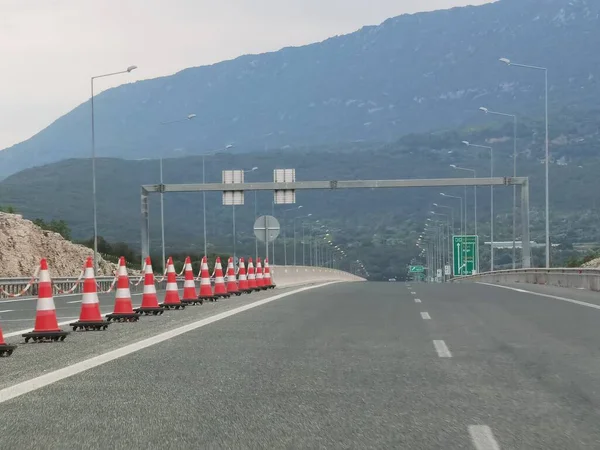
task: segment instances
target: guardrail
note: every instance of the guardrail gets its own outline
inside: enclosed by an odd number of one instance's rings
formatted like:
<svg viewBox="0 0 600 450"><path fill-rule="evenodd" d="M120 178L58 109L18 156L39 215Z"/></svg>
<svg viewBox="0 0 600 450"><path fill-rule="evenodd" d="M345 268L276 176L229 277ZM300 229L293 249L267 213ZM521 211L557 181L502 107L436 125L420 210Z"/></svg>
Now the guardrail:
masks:
<svg viewBox="0 0 600 450"><path fill-rule="evenodd" d="M600 269L576 268L537 268L535 269L526 269L504 270L484 273L458 278L453 278L451 282L478 282L501 283L517 283L547 285L561 287L584 289L595 291L600 291Z"/></svg>
<svg viewBox="0 0 600 450"><path fill-rule="evenodd" d="M16 296L25 289L32 279L30 278L0 278L0 299ZM56 291L67 291L73 288L75 283L78 281L78 277L56 277L52 279L52 284L55 289L53 291L56 296ZM109 289L115 279L113 276L98 276L96 280L99 291L105 291ZM130 289L132 293L142 292L143 288L143 281L136 286L135 283L140 278L136 277L130 277ZM38 292L37 280L35 280L29 289L23 296L24 298L36 296ZM81 294L83 291L83 280L78 285L69 293L76 294ZM166 279L160 282L156 282L157 289L166 289ZM176 278L183 283L184 277Z"/></svg>
<svg viewBox="0 0 600 450"><path fill-rule="evenodd" d="M270 266L274 282L282 287L314 282L331 281L365 281L361 278L339 270L316 267L294 266ZM18 295L32 282L32 278L0 278L0 300ZM55 277L51 280L54 287L53 291L56 296L58 291L68 291L73 294L81 294L83 289L83 279L77 286L73 285L78 282L79 277ZM99 291L107 291L116 279L112 276L97 276L96 280ZM139 277L130 275L130 292L140 294L143 290L143 281L136 285ZM22 298L37 296L37 280L35 280ZM166 286L166 278L160 282L155 280L156 290L164 290ZM180 286L184 285L184 277L180 276L176 278ZM213 284L215 279L211 277L211 281Z"/></svg>

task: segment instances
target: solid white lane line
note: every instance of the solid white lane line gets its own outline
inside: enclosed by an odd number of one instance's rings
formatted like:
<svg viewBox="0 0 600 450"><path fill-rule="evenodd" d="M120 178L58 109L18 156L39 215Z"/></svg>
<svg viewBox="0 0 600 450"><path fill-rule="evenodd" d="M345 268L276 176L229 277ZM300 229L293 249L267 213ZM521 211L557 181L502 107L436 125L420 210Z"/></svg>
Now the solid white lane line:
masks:
<svg viewBox="0 0 600 450"><path fill-rule="evenodd" d="M31 329L27 328L29 329L25 329L13 332L8 333L4 333L4 338L18 336L31 331ZM67 320L69 321L64 321L58 322L58 325L61 326L71 323L71 320ZM133 303L133 308L136 308L140 306L140 305ZM102 317L107 316L105 315L110 314L110 311L102 314ZM135 295L142 295L142 293L138 293L140 294L132 294L132 298ZM57 311L61 309L69 309L67 308L57 308ZM35 315L30 321L35 319ZM73 317L76 318L78 317Z"/></svg>
<svg viewBox="0 0 600 450"><path fill-rule="evenodd" d="M21 302L26 301L36 301L39 299L36 297L27 297L25 298L20 298L9 300L0 299L0 305L7 303ZM76 294L61 294L55 295L52 297L56 300L58 299L72 297L76 296L80 296L83 294L80 293ZM142 292L138 293L132 293L131 296L139 296L143 294ZM163 292L165 291L161 291L159 292Z"/></svg>
<svg viewBox="0 0 600 450"><path fill-rule="evenodd" d="M83 301L81 300L74 300L76 301L71 301L65 302L68 304L80 303Z"/></svg>
<svg viewBox="0 0 600 450"><path fill-rule="evenodd" d="M5 313L12 312L15 310L2 310L1 312L0 310L0 314Z"/></svg>
<svg viewBox="0 0 600 450"><path fill-rule="evenodd" d="M414 299L415 303L421 303L421 300L417 298Z"/></svg>
<svg viewBox="0 0 600 450"><path fill-rule="evenodd" d="M318 285L308 286L270 297L227 311L212 316L159 334L74 364L0 390L0 403L4 402L36 390L122 357L202 327L240 313L286 297L317 288L337 283L335 281Z"/></svg>
<svg viewBox="0 0 600 450"><path fill-rule="evenodd" d="M439 357L443 357L448 358L452 357L452 355L448 348L446 344L443 340L434 340L433 343L437 352Z"/></svg>
<svg viewBox="0 0 600 450"><path fill-rule="evenodd" d="M506 289L522 293L530 294L543 297L550 298L574 304L600 310L600 305L585 302L573 299L541 293L505 286L488 283L479 282L476 284L480 284L495 287Z"/></svg>
<svg viewBox="0 0 600 450"><path fill-rule="evenodd" d="M430 320L431 318L428 312L421 312L421 315L422 319L426 320Z"/></svg>
<svg viewBox="0 0 600 450"><path fill-rule="evenodd" d="M477 450L500 450L500 447L495 438L489 426L483 425L469 425L468 430L473 444Z"/></svg>

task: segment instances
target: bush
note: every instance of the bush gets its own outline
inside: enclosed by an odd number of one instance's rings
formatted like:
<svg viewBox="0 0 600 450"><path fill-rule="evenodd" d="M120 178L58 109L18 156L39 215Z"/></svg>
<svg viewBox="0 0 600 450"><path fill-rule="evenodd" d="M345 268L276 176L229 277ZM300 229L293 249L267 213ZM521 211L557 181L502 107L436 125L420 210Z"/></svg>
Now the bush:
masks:
<svg viewBox="0 0 600 450"><path fill-rule="evenodd" d="M45 230L55 232L59 234L64 238L71 241L71 230L66 221L62 220L54 220L47 222L40 218L33 219L34 224Z"/></svg>

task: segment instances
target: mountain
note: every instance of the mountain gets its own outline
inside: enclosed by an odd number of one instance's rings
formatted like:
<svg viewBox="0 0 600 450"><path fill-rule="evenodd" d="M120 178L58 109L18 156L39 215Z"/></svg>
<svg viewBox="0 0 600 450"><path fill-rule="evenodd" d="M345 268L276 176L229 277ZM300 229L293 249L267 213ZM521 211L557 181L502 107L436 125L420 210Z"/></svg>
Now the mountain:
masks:
<svg viewBox="0 0 600 450"><path fill-rule="evenodd" d="M246 175L246 182L271 180L274 168L295 168L298 180L332 180L458 177L466 175L451 168L451 164L476 169L479 176L489 174L489 155L461 145L462 140L493 145L495 152L495 176L512 175L512 124L501 121L487 126L435 133L411 134L389 144L350 148L344 145L324 146L293 151L280 150L218 155L206 158L206 182L220 182L223 169L259 167L257 171ZM350 254L370 263L368 269L378 280L397 276L415 254L415 241L434 203L442 201L439 188L424 189L307 191L297 192L297 205L304 206L300 212L288 212L284 222L284 206L276 206L275 215L281 220L289 241L288 262L292 257L292 216L313 214L307 223L315 224L316 219L329 228L336 243L352 249ZM565 110L553 115L552 154L550 171L552 240L569 248L574 244L600 242L599 214L597 194L600 189L600 156L597 150L600 143L600 110ZM90 160L72 159L22 171L0 182L0 205L12 205L27 218L64 219L70 224L75 239L86 239L92 235ZM136 161L102 157L97 164L99 234L111 241L123 240L140 248L140 184L158 184L160 166L157 160ZM532 240L544 242L544 209L543 122L522 118L518 131L518 175L531 177L531 220ZM164 196L167 251L200 252L202 247L202 197L199 193L173 194ZM207 193L207 234L211 250L225 252L232 247L232 208L222 206L221 193ZM164 159L164 179L166 183L194 183L202 180L202 158L197 156ZM254 246L252 227L255 218L255 194L247 192L244 206L236 207L238 251L252 253ZM496 188L495 201L495 240L512 240L511 189ZM481 188L478 192L479 230L482 240L489 240L489 189ZM160 250L159 197L150 197L151 245L153 253ZM259 192L256 209L258 215L271 213L272 192ZM276 261L283 261L282 237L277 246ZM468 190L469 220L472 224L472 193ZM445 191L454 195L463 195L463 187ZM507 256L499 253L497 264L506 263ZM298 245L298 262L302 249Z"/></svg>
<svg viewBox="0 0 600 450"><path fill-rule="evenodd" d="M519 62L549 67L551 109L557 110L564 105L575 105L582 108L596 104L600 98L600 54L593 43L600 42L600 3L596 0L500 0L491 4L396 17L347 35L334 37L320 43L258 55L248 55L210 66L189 68L171 76L128 84L101 93L95 100L97 149L98 156L136 158L176 157L201 153L233 143L239 152L281 148L294 150L299 146L369 141L390 142L406 133L451 128L487 120L476 109L483 105L501 111L543 116L543 74L503 65L497 58L504 56ZM70 158L87 157L90 153L90 104L85 102L30 139L0 152L0 175L7 175L26 168ZM198 116L190 122L159 126L160 122L186 117L191 112Z"/></svg>

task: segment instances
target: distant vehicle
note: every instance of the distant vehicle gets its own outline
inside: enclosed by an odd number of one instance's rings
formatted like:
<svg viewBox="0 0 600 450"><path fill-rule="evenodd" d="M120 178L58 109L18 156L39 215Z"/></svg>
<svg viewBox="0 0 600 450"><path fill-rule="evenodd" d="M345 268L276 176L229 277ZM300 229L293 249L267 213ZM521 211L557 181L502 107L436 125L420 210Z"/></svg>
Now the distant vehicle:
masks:
<svg viewBox="0 0 600 450"><path fill-rule="evenodd" d="M396 278L391 278L387 281L392 282L396 282L397 281Z"/></svg>

